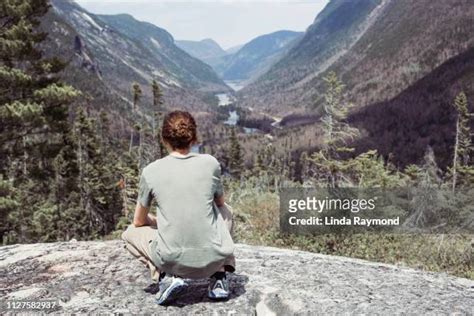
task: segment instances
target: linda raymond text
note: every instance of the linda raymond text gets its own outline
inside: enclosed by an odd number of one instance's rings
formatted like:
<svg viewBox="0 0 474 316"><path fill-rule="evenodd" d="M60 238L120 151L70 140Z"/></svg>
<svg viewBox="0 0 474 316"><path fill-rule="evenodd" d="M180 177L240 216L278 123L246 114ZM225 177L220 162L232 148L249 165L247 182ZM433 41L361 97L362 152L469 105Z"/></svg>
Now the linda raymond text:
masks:
<svg viewBox="0 0 474 316"><path fill-rule="evenodd" d="M366 227L375 226L399 226L399 217L386 219L388 218L379 219L381 218L366 219L368 218L354 217L351 218L347 217L335 218L331 216L322 218L318 217L298 218L294 216L289 217L289 224L293 226L352 226L368 226Z"/></svg>

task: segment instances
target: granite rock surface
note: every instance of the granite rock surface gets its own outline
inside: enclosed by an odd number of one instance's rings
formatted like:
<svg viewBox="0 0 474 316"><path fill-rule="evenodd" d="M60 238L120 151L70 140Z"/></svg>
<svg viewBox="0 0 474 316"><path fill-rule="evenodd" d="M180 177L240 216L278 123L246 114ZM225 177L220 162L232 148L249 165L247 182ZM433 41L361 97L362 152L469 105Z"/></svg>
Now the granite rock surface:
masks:
<svg viewBox="0 0 474 316"><path fill-rule="evenodd" d="M439 314L474 315L474 281L437 273L431 273L384 264L349 258L323 255L293 250L253 246L239 244L236 249L237 271L230 276L232 291L231 298L225 302L212 302L206 296L208 280L192 280L188 289L173 305L165 307L156 305L153 295L142 291L150 282L148 270L127 252L121 240L108 241L43 243L5 246L0 247L0 299L2 306L0 313L6 312L6 301L49 299L58 300L54 313L105 313L179 315L237 315L350 314L414 314L418 315Z"/></svg>

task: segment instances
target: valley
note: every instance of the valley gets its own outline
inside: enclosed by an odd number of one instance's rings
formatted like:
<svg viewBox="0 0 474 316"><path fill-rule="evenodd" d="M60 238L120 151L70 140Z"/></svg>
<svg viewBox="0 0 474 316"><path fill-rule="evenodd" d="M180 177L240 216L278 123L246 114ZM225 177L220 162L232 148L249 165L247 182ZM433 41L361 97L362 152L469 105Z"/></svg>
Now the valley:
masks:
<svg viewBox="0 0 474 316"><path fill-rule="evenodd" d="M78 66L68 67L75 76L74 83L90 92L89 79L81 81L76 78L92 77L97 83L91 96L96 108L104 108L121 122L113 127L118 138L126 135L130 129L128 119L136 120L137 114L152 122L151 89L143 89L143 104L134 115L131 110L130 83L134 81L145 87L156 79L164 92L163 109L185 108L195 113L204 131L217 122L227 136L226 127L237 127L239 137L244 137L249 150L270 143L277 147L281 141L288 143L291 139L293 155L298 156L302 151L315 151L321 144L316 141L322 115L325 89L324 78L330 71L335 71L345 86L345 99L351 106L352 115L379 102L386 102L409 89L443 62L474 45L471 37L473 9L464 0L456 0L451 15L458 17L454 27L439 26L437 31L422 32L431 28L430 20L421 13L422 3L413 7L393 0L357 0L349 2L342 0L331 1L304 32L280 31L260 36L232 50L226 51L210 38L199 41L176 40L166 31L149 23L141 22L128 15L97 15L87 12L71 1L54 1L53 34L57 37L71 27L76 31L75 41L81 44L69 53L70 59ZM427 145L410 148L410 154L399 155L387 152L383 143L373 138L355 140L358 153L370 148L379 150L386 158L391 154L397 164L403 167L410 163L420 163ZM448 83L452 88L446 98L454 99L456 92L455 86L461 85L470 98L474 92L469 75ZM402 40L395 34L400 34L404 21L413 20L413 31ZM421 41L443 42L449 35L455 42L446 42L447 48L440 51L437 46L416 44ZM448 150L436 150L443 168L449 161ZM214 144L225 141L220 138L207 139L212 133L205 132L204 143ZM448 4L432 4L433 12L442 12ZM446 145L444 141L429 145L438 148ZM450 119L443 124L449 124L451 132L455 123ZM306 129L304 138L296 137L302 130ZM368 131L360 121L362 135ZM398 19L398 24L386 24L392 19ZM115 109L110 108L108 100L116 104ZM251 163L251 155L246 153L247 163ZM339 16L345 16L345 22L338 22ZM399 41L400 45L396 46L388 41ZM387 73L383 81L378 73ZM396 133L389 129L379 133ZM62 41L72 41L71 35ZM416 101L424 103L429 99Z"/></svg>
<svg viewBox="0 0 474 316"><path fill-rule="evenodd" d="M146 165L169 154L161 136L164 114L176 110L189 111L197 122L197 140L191 150L212 155L219 161L226 201L235 208L236 240L240 242L287 247L413 266L472 278L472 235L444 237L458 228L473 230L474 136L474 6L471 0L432 1L374 0L331 0L306 20L305 29L261 28L257 34L247 33L243 42L227 38L249 26L255 29L272 17L269 3L267 20L246 21L246 15L232 21L218 21L218 30L226 36L216 40L206 33L178 39L158 21L152 23L131 11L92 13L73 0L35 0L35 7L26 0L19 0L0 5L2 28L0 35L0 229L3 244L118 238L133 218L142 170ZM401 198L407 209L396 210L410 215L403 224L417 233L426 231L431 236L367 235L288 236L279 230L279 193L282 189L315 187L395 190L404 187L413 191ZM187 19L194 19L196 31L207 22L186 6L171 14L174 25L190 30Z"/></svg>

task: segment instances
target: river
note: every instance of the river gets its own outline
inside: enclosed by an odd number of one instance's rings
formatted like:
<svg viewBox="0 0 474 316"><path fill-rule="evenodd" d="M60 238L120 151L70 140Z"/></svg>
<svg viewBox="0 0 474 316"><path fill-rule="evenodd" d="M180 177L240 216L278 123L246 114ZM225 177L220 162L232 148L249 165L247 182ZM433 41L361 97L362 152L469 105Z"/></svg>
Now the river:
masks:
<svg viewBox="0 0 474 316"><path fill-rule="evenodd" d="M231 104L236 101L236 97L228 93L220 93L215 95L218 99L218 106L227 106ZM239 118L239 114L234 110L229 110L229 114L228 118L224 122L224 124L234 126L238 125ZM242 89L244 85L243 81L237 80L232 81L226 81L224 82L236 92ZM258 132L259 130L255 128L244 127L244 131L246 134L250 134ZM281 119L272 117L275 121L271 126L277 127L279 122ZM249 108L251 111L253 110Z"/></svg>
<svg viewBox="0 0 474 316"><path fill-rule="evenodd" d="M234 102L236 101L236 97L228 93L218 93L220 94L215 94L218 99L218 106L226 106L230 105ZM234 126L238 124L239 118L238 112L234 110L230 110L229 115L226 121L224 121L224 124ZM237 91L243 88L244 87L241 81L225 81L225 83L235 91Z"/></svg>
<svg viewBox="0 0 474 316"><path fill-rule="evenodd" d="M218 106L225 106L229 105L233 102L233 98L231 95L230 97L228 93L218 93L220 94L216 94L216 96L218 99Z"/></svg>

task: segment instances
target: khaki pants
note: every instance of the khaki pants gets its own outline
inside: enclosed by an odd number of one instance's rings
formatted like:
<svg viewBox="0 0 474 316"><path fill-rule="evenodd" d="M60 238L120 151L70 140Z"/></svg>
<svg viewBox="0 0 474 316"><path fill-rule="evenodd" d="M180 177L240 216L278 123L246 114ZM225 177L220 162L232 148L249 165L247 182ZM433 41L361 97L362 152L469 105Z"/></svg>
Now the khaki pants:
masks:
<svg viewBox="0 0 474 316"><path fill-rule="evenodd" d="M136 227L132 224L122 233L121 237L125 242L125 248L150 270L151 279L156 282L159 280L160 272L158 268L154 264L151 258L150 253L151 250L149 246L153 239L155 239L157 232L157 227L145 226ZM232 233L233 224L232 217L232 211L229 205L225 204L224 206L219 208L221 214L230 232ZM230 260L234 265L234 259L232 258Z"/></svg>

